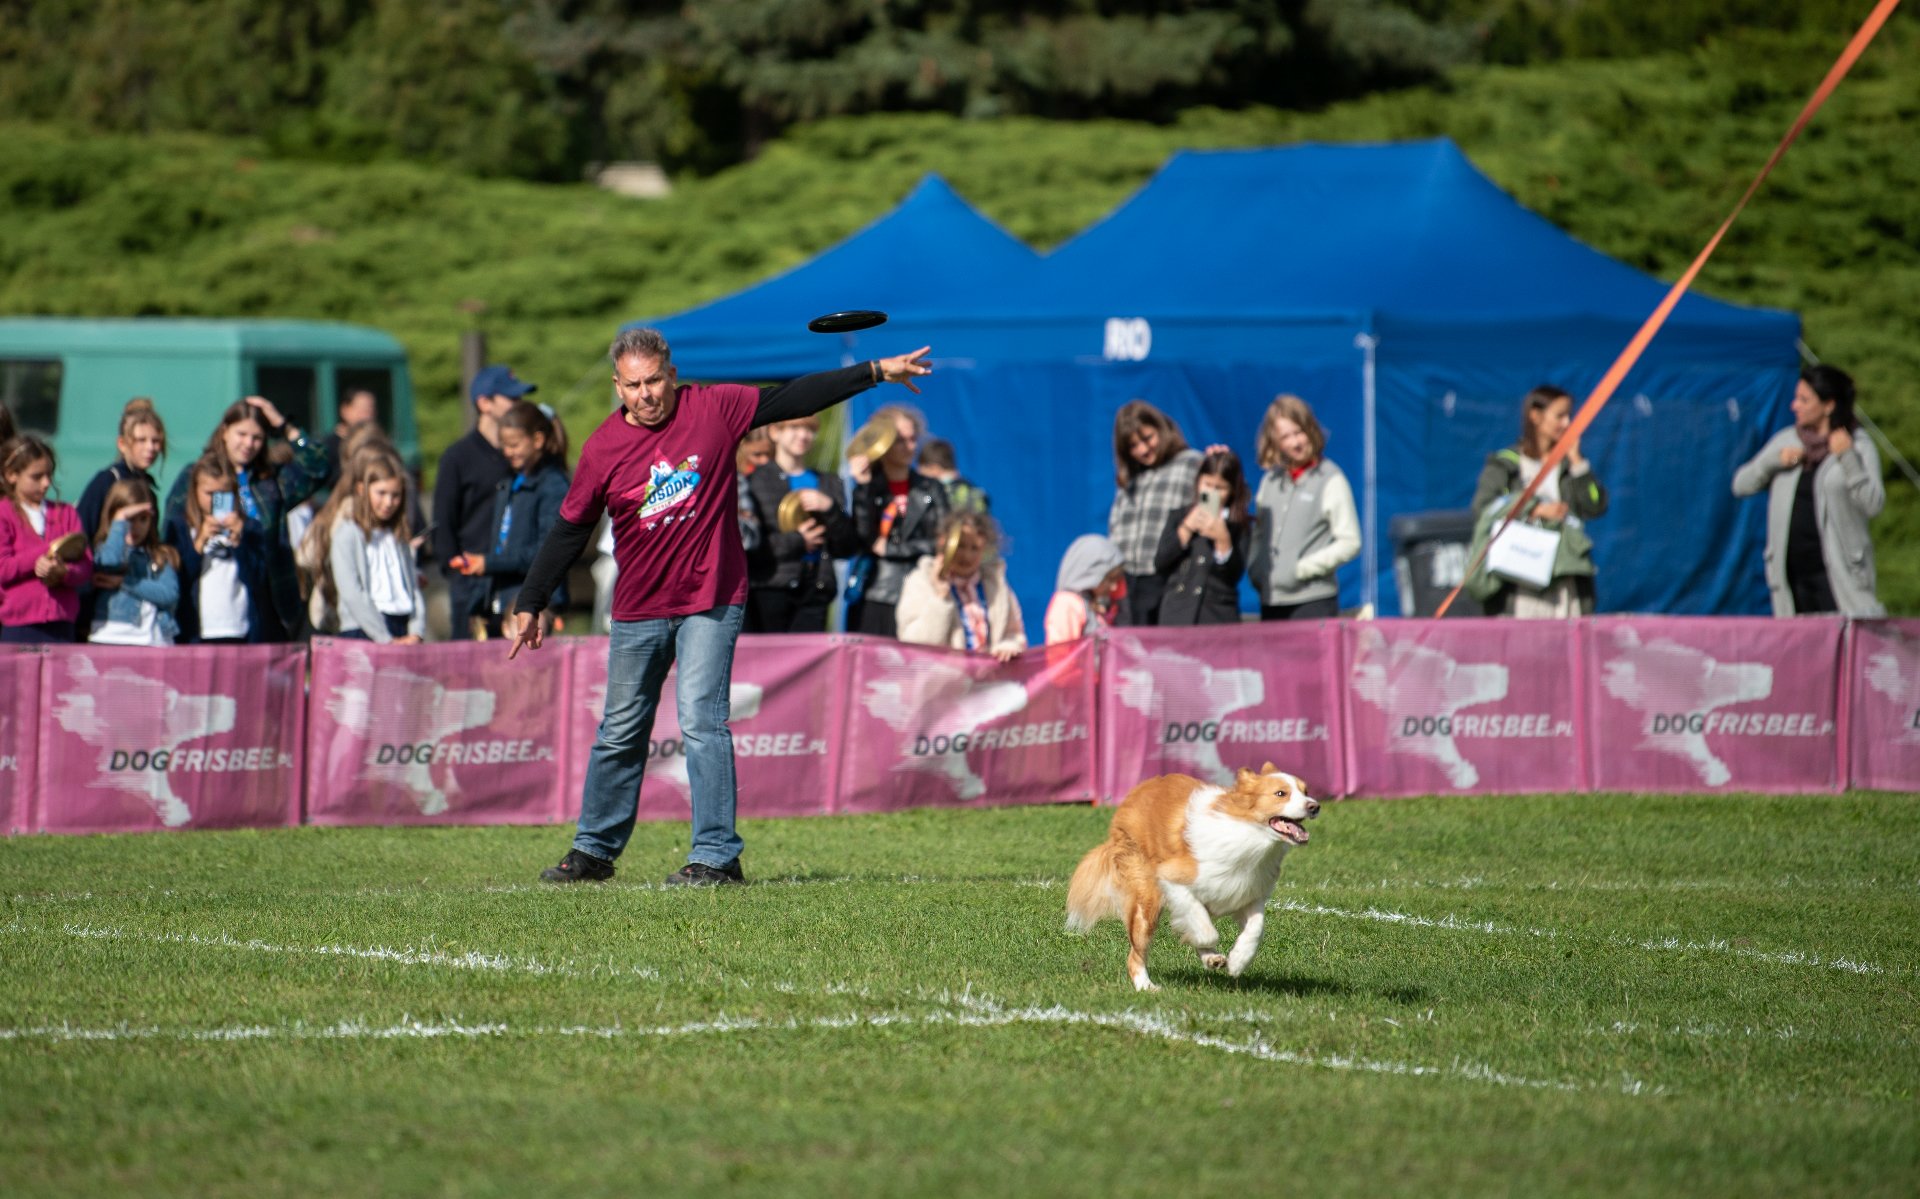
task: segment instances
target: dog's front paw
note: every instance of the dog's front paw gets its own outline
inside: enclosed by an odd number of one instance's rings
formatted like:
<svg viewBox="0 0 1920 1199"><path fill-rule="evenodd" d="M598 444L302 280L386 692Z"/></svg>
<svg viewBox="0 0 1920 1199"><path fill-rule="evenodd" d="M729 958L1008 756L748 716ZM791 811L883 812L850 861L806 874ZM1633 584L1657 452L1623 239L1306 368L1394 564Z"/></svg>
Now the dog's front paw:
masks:
<svg viewBox="0 0 1920 1199"><path fill-rule="evenodd" d="M1227 955L1216 952L1200 953L1200 961L1206 969L1215 971L1227 969L1230 963Z"/></svg>

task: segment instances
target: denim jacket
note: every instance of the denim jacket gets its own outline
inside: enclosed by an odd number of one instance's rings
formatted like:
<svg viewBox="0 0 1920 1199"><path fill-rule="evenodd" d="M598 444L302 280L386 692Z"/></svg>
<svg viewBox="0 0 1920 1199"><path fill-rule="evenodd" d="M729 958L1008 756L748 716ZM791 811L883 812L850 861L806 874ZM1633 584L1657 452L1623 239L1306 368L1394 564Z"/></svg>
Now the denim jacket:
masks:
<svg viewBox="0 0 1920 1199"><path fill-rule="evenodd" d="M97 593L95 607L95 620L135 624L139 622L141 600L153 604L157 610L156 624L170 639L179 636L179 626L174 614L181 596L179 573L172 567L161 565L157 571L148 550L143 546L129 547L126 542L127 526L125 520L117 519L112 522L104 539L95 549L95 562L100 568L124 573L119 588Z"/></svg>

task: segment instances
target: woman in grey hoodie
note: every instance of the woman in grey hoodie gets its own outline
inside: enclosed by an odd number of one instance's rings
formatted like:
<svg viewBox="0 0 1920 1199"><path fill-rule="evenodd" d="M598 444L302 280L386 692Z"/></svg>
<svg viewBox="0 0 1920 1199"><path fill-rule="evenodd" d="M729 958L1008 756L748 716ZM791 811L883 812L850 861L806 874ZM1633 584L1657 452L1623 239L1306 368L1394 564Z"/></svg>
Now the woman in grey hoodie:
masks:
<svg viewBox="0 0 1920 1199"><path fill-rule="evenodd" d="M1273 401L1263 419L1256 454L1265 472L1255 497L1256 519L1248 573L1260 599L1262 620L1337 618L1338 588L1335 569L1358 556L1362 542L1352 490L1342 471L1323 456L1327 437L1308 405L1297 396L1282 394Z"/></svg>
<svg viewBox="0 0 1920 1199"><path fill-rule="evenodd" d="M1836 368L1823 365L1804 370L1792 403L1795 425L1775 435L1733 478L1734 495L1749 496L1766 489L1769 497L1764 567L1775 616L1836 612L1853 617L1884 617L1887 611L1877 598L1874 555L1868 524L1884 507L1885 495L1877 452L1870 438L1856 437L1855 390L1851 377Z"/></svg>

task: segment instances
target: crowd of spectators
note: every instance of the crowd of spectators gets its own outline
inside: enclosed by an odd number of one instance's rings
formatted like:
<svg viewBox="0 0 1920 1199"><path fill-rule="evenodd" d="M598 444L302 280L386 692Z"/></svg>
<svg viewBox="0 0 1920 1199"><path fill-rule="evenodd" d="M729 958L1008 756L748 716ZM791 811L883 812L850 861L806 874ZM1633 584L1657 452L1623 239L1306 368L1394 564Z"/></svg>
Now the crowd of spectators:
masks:
<svg viewBox="0 0 1920 1199"><path fill-rule="evenodd" d="M360 390L341 396L337 426L315 439L258 395L232 404L162 501L156 476L168 450L167 426L151 399L129 400L118 424L115 459L92 475L74 506L53 494L54 448L0 414L0 641L141 645L288 641L318 634L386 643L418 643L426 633L426 563L445 577L453 639L497 637L539 547L558 519L570 474L567 430L508 366L487 366L469 387L475 425L440 457L429 523L414 476L377 422L375 396ZM849 441L842 475L814 455L821 424L811 415L751 431L736 454L740 528L748 559L747 632L826 633L839 602L847 631L1010 659L1028 647L1027 623L1008 583L989 494L962 474L951 442L930 436L921 412L896 404L880 409ZM1115 488L1105 532L1079 536L1061 562L1041 633L1052 644L1114 625L1189 625L1239 622L1241 580L1251 584L1263 620L1323 619L1340 615L1337 570L1364 549L1352 486L1327 454L1327 434L1306 401L1285 394L1272 401L1256 434L1257 482L1228 446L1190 447L1175 420L1142 399L1124 404L1113 420ZM1776 614L1881 615L1868 524L1885 503L1876 449L1858 430L1852 380L1825 365L1804 372L1793 403L1794 421L1732 475L1735 495L1769 495L1764 570ZM1595 610L1598 575L1585 525L1606 515L1609 492L1576 441L1545 479L1542 465L1571 424L1572 396L1545 384L1521 399L1518 440L1487 456L1471 504L1476 523L1468 588L1489 615L1566 619ZM1538 573L1515 572L1481 548L1509 520L1540 540ZM610 538L603 536L595 588L611 592Z"/></svg>

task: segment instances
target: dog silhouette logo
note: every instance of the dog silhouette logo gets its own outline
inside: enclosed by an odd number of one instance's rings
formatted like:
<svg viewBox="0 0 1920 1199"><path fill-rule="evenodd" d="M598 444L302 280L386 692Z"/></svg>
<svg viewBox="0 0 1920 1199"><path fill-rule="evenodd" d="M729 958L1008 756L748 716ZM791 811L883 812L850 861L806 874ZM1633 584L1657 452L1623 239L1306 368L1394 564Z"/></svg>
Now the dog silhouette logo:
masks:
<svg viewBox="0 0 1920 1199"><path fill-rule="evenodd" d="M184 799L172 788L171 767L178 751L190 742L232 731L238 704L230 695L186 694L162 681L121 666L99 671L92 657L78 653L66 659L67 680L53 713L60 726L99 751L98 777L87 785L122 790L141 796L166 828L189 825L193 816Z"/></svg>
<svg viewBox="0 0 1920 1199"><path fill-rule="evenodd" d="M451 765L435 751L440 742L464 732L485 728L494 718L498 699L492 690L450 688L438 680L394 666L376 668L366 653L354 649L345 655L347 681L331 688L324 707L336 722L362 738L375 742L360 765L358 778L397 786L407 792L423 816L444 813L462 789ZM350 738L337 742L348 753L354 748Z"/></svg>
<svg viewBox="0 0 1920 1199"><path fill-rule="evenodd" d="M1405 639L1388 642L1383 632L1363 629L1352 672L1353 694L1386 714L1388 753L1412 755L1436 763L1456 790L1474 787L1480 779L1479 768L1462 754L1455 737L1455 717L1465 709L1506 699L1509 692L1510 674L1505 664L1462 662L1436 648Z"/></svg>
<svg viewBox="0 0 1920 1199"><path fill-rule="evenodd" d="M897 650L883 647L875 652L883 672L880 678L869 680L859 700L867 712L906 738L895 770L927 770L951 780L959 800L973 800L986 793L986 786L967 759L976 734L988 724L1027 709L1028 690L1021 682L978 680L967 671L930 657L911 660Z"/></svg>
<svg viewBox="0 0 1920 1199"><path fill-rule="evenodd" d="M1267 696L1264 677L1257 669L1221 668L1163 647L1142 653L1139 640L1124 637L1120 652L1132 651L1138 657L1117 671L1119 683L1115 693L1121 704L1153 721L1162 759L1172 769L1207 781L1225 785L1235 773L1220 756L1217 733L1222 722L1234 714L1261 705Z"/></svg>
<svg viewBox="0 0 1920 1199"><path fill-rule="evenodd" d="M1920 670L1905 668L1899 656L1892 652L1879 652L1869 658L1864 677L1870 688L1896 705L1903 717L1901 730L1895 740L1896 745L1920 745Z"/></svg>
<svg viewBox="0 0 1920 1199"><path fill-rule="evenodd" d="M1721 709L1770 698L1774 687L1774 670L1765 663L1719 661L1703 651L1663 637L1643 641L1636 629L1623 628L1613 631L1615 656L1603 663L1602 684L1608 694L1646 715L1640 746L1687 760L1703 784L1720 787L1731 780L1730 768L1707 744L1708 731L1734 731L1711 714Z"/></svg>

